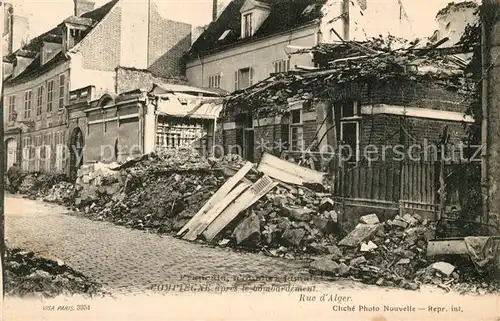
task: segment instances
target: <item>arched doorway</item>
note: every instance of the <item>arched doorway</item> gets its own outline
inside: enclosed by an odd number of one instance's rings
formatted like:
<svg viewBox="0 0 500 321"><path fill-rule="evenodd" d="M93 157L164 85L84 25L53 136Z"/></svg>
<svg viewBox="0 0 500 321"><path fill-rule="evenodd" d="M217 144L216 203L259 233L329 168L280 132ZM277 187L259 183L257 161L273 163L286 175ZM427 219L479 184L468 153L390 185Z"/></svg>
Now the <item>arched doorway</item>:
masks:
<svg viewBox="0 0 500 321"><path fill-rule="evenodd" d="M75 181L77 177L77 172L80 167L83 163L83 154L84 140L83 133L80 128L76 127L73 131L71 135L70 142L70 178Z"/></svg>
<svg viewBox="0 0 500 321"><path fill-rule="evenodd" d="M8 138L5 143L6 157L6 169L9 169L13 164L17 162L17 151L18 145L16 140L12 138Z"/></svg>

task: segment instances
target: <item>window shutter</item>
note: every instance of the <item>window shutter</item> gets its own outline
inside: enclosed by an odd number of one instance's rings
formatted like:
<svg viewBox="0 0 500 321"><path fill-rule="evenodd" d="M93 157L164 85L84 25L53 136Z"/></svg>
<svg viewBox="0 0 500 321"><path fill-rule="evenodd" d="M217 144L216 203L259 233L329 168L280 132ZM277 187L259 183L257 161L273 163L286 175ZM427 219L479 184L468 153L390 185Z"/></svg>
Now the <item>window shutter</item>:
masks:
<svg viewBox="0 0 500 321"><path fill-rule="evenodd" d="M253 69L251 66L249 69L249 85L250 87L253 83Z"/></svg>
<svg viewBox="0 0 500 321"><path fill-rule="evenodd" d="M236 71L235 74L235 90L238 90L239 88L239 82L238 75L238 71Z"/></svg>

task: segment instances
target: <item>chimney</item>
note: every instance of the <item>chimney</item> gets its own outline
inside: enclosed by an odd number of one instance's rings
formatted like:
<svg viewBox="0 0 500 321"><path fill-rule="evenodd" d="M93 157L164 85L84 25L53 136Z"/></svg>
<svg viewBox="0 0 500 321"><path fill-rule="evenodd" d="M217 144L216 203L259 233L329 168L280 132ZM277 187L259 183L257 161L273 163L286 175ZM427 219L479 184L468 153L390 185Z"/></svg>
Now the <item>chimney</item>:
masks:
<svg viewBox="0 0 500 321"><path fill-rule="evenodd" d="M215 21L217 18L218 9L217 4L217 0L213 0L213 6L212 17L212 21Z"/></svg>
<svg viewBox="0 0 500 321"><path fill-rule="evenodd" d="M73 0L74 4L74 15L79 17L87 12L94 10L95 4L94 2L86 0Z"/></svg>

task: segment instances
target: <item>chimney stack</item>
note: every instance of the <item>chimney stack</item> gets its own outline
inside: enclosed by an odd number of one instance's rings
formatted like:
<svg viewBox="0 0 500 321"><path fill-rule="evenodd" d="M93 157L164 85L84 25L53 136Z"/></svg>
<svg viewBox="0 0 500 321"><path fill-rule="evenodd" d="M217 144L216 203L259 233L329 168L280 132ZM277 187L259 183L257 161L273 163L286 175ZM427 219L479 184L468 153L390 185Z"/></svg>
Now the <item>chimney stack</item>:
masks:
<svg viewBox="0 0 500 321"><path fill-rule="evenodd" d="M218 9L217 6L217 0L213 0L213 6L212 17L212 21L215 21L217 18Z"/></svg>
<svg viewBox="0 0 500 321"><path fill-rule="evenodd" d="M91 1L85 0L73 0L74 4L74 15L79 17L87 12L94 10L95 6L95 3Z"/></svg>

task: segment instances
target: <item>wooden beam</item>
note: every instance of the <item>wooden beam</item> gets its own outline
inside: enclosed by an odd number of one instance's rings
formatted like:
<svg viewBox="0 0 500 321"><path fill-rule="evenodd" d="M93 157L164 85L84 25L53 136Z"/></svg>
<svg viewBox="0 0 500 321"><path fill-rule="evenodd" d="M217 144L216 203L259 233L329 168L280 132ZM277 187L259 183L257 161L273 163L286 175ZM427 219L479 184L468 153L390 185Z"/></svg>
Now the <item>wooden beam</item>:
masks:
<svg viewBox="0 0 500 321"><path fill-rule="evenodd" d="M243 192L251 185L243 182L237 186L222 200L216 204L199 220L197 224L190 229L183 238L187 240L193 241L197 238L200 233L204 231L207 226L215 219L216 219L219 214L231 203Z"/></svg>
<svg viewBox="0 0 500 321"><path fill-rule="evenodd" d="M234 176L227 180L211 198L204 205L193 217L177 234L177 236L180 236L193 226L200 218L202 216L212 208L212 206L222 200L236 185L252 168L254 164L248 161Z"/></svg>
<svg viewBox="0 0 500 321"><path fill-rule="evenodd" d="M231 222L243 211L249 207L275 187L279 183L274 181L267 176L264 176L260 179L242 194L219 215L211 223L203 234L207 241L211 241Z"/></svg>

